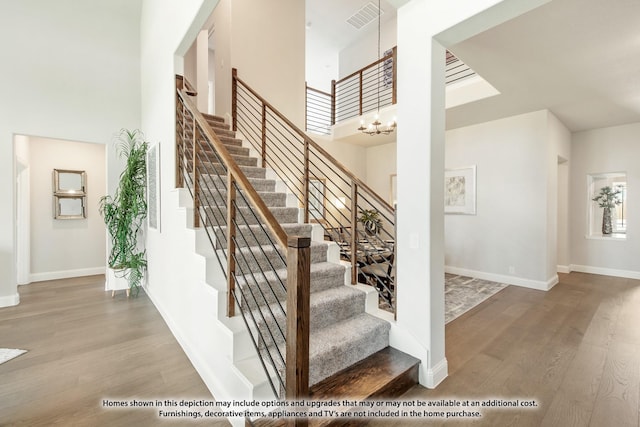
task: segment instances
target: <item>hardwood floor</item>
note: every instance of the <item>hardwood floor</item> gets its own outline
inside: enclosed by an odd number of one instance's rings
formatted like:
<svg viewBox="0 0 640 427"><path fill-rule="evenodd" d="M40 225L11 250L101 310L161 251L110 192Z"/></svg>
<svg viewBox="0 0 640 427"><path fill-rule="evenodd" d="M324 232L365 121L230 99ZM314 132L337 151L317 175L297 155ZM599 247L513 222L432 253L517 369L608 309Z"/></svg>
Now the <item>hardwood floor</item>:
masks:
<svg viewBox="0 0 640 427"><path fill-rule="evenodd" d="M104 292L104 276L92 276L81 278L41 282L19 287L21 302L18 306L0 309L0 347L25 349L29 352L0 366L0 426L128 426L181 425L174 419L159 420L154 409L103 408L102 399L128 400L200 399L213 400L211 395L151 302L143 291L137 298L128 298L120 291L112 300L110 292ZM231 425L225 420L208 419L205 425ZM194 425L187 418L182 424Z"/></svg>
<svg viewBox="0 0 640 427"><path fill-rule="evenodd" d="M429 400L447 398L478 400L497 399L535 399L539 407L532 409L504 409L482 408L483 417L473 420L457 421L438 419L414 421L406 419L381 420L371 421L370 425L398 426L413 425L554 426L639 426L640 354L640 281L578 273L560 274L560 282L549 293L510 286L446 326L446 351L449 367L449 377L434 391L417 385L405 395L405 399Z"/></svg>
<svg viewBox="0 0 640 427"><path fill-rule="evenodd" d="M453 425L514 426L639 426L640 368L640 281L576 273L560 275L560 282L549 293L510 286L446 326L446 348L450 376L434 391L417 385L404 396L404 400L467 399L472 400L507 399L536 400L538 407L531 409L481 408L482 417L474 420L408 419L401 418L370 420L366 424L377 426ZM120 292L113 301L102 289L102 276L46 282L20 287L21 305L0 310L0 346L27 349L28 353L0 366L0 425L76 425L80 426L179 425L173 420L162 422L152 410L102 409L103 398L143 399L186 398L212 399L209 393L150 301L142 292L138 298L127 298ZM199 425L229 425L225 420L208 420Z"/></svg>

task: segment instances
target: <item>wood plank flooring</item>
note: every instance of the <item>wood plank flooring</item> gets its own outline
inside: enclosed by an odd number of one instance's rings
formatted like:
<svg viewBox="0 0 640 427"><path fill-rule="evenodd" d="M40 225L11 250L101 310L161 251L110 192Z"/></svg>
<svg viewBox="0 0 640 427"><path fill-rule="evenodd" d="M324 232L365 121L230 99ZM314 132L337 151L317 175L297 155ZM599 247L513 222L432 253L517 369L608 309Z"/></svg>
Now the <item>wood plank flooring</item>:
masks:
<svg viewBox="0 0 640 427"><path fill-rule="evenodd" d="M151 302L143 291L136 297L127 298L121 290L112 300L110 292L104 292L104 276L87 277L35 283L19 287L21 302L18 306L0 309L0 348L24 348L29 352L0 366L0 426L117 426L194 425L190 420L159 419L154 409L103 408L102 399L132 400L197 399L213 400L211 395ZM226 419L209 420L206 425L230 425Z"/></svg>
<svg viewBox="0 0 640 427"><path fill-rule="evenodd" d="M640 281L579 273L560 274L560 282L549 293L510 286L446 326L446 351L449 367L449 376L435 391L417 386L405 394L404 399L432 400L446 398L482 400L493 399L535 399L539 406L533 409L504 409L482 408L483 417L473 420L431 420L390 419L370 421L369 425L391 426L442 425L603 427L608 426L639 426L640 396Z"/></svg>
<svg viewBox="0 0 640 427"><path fill-rule="evenodd" d="M370 420L365 424L377 426L454 425L511 426L640 426L640 281L578 273L560 274L560 282L549 293L510 286L446 326L446 349L450 376L434 391L417 385L404 395L404 400L465 399L535 399L539 406L532 409L481 409L483 416L477 420L409 419L401 418ZM95 277L46 282L19 287L22 303L16 307L0 309L0 346L27 349L28 353L0 366L0 425L44 426L49 425L126 426L179 425L176 421L160 422L153 411L106 410L101 407L102 398L164 399L169 397L212 399L209 393L146 295L128 299L120 292L113 301L102 289L103 277ZM208 420L198 425L228 425L225 420Z"/></svg>

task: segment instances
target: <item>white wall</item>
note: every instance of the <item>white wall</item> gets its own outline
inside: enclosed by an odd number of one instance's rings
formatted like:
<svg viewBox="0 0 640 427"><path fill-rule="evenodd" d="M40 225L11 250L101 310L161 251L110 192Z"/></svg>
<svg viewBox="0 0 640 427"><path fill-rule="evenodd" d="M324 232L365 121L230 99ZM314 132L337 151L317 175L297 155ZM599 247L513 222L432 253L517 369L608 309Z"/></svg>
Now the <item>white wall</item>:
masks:
<svg viewBox="0 0 640 427"><path fill-rule="evenodd" d="M547 272L547 114L545 110L448 131L446 137L445 166L452 169L476 165L476 215L445 215L445 262L448 267L495 275L512 276L511 282L518 280L544 283L549 279Z"/></svg>
<svg viewBox="0 0 640 427"><path fill-rule="evenodd" d="M305 3L297 0L282 0L275 2L258 2L247 0L234 0L231 8L231 0L221 0L214 13L216 61L216 114L224 116L230 114L231 100L230 84L232 68L237 68L239 77L249 85L300 128L304 130L305 95Z"/></svg>
<svg viewBox="0 0 640 427"><path fill-rule="evenodd" d="M396 155L397 143L390 143L367 148L366 153L366 177L365 182L385 200L391 204L390 196L391 192L391 175L396 173L397 169L396 164Z"/></svg>
<svg viewBox="0 0 640 427"><path fill-rule="evenodd" d="M640 260L638 256L638 246L640 242L640 227L638 223L640 208L640 167L637 160L640 156L640 146L637 141L640 130L640 123L580 132L572 134L572 153L570 178L571 204L571 268L575 271L581 271L627 277L640 278ZM625 240L600 238L587 238L587 212L589 201L587 191L587 174L602 173L605 172L627 172L629 223Z"/></svg>
<svg viewBox="0 0 640 427"><path fill-rule="evenodd" d="M377 34L377 21L374 21L367 26L367 33L362 37L350 45L341 50L338 55L339 67L338 79L342 78L375 61L378 59ZM397 19L394 18L381 23L380 50L381 57L385 51L397 45ZM401 54L399 50L398 55Z"/></svg>
<svg viewBox="0 0 640 427"><path fill-rule="evenodd" d="M571 157L571 134L564 124L551 112L547 110L547 162L546 166L547 172L547 249L547 259L545 276L550 279L557 276L559 261L559 249L567 247L568 222L569 218L566 209L567 202L558 198L564 193L565 199L568 191L566 177L562 177L558 159L565 160L564 166L567 167Z"/></svg>
<svg viewBox="0 0 640 427"><path fill-rule="evenodd" d="M137 128L140 124L140 89L139 42L140 1L133 0L87 1L60 0L53 2L46 0L25 0L18 2L3 2L0 18L0 47L3 57L0 73L0 163L0 198L5 201L0 208L0 307L18 303L15 262L15 221L13 153L13 134L45 136L60 139L105 143L122 127Z"/></svg>
<svg viewBox="0 0 640 427"><path fill-rule="evenodd" d="M98 211L99 198L106 194L105 145L57 140L35 137L29 137L31 196L30 200L31 214L30 241L31 253L30 261L31 269L31 281L37 281L104 273L106 262L106 240L105 225ZM53 218L52 187L52 174L54 169L84 170L87 175L86 219L58 220Z"/></svg>

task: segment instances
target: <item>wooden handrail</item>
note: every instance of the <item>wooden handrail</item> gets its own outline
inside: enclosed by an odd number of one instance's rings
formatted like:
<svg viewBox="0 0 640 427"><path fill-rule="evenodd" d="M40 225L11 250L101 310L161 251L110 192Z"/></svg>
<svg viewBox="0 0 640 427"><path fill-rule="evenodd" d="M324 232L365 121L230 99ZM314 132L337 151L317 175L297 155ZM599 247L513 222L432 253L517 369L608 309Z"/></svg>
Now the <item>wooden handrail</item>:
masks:
<svg viewBox="0 0 640 427"><path fill-rule="evenodd" d="M238 82L242 84L244 88L259 100L276 116L286 124L303 139L307 143L321 154L344 174L351 181L363 189L379 203L383 205L389 212L394 213L394 208L388 202L383 199L372 189L365 183L357 177L339 161L309 137L278 110L274 107L254 90L238 76L236 71L233 78Z"/></svg>
<svg viewBox="0 0 640 427"><path fill-rule="evenodd" d="M324 95L328 97L329 97L333 96L331 94L312 87L307 85L306 88L307 90L318 93Z"/></svg>

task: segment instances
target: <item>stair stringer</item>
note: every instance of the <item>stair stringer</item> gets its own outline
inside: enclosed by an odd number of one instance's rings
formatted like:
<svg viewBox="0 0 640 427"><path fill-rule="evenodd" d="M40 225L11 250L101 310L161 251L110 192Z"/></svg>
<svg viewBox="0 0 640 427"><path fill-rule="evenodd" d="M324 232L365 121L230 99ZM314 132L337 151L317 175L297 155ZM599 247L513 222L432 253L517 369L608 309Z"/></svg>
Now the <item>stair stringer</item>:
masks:
<svg viewBox="0 0 640 427"><path fill-rule="evenodd" d="M203 240L207 240L205 229L193 228L193 213L191 197L187 189L175 189L170 192L169 208L163 211L163 234L169 234L174 246L171 252L172 261L182 267L175 285L181 290L176 294L179 298L160 295L165 290L153 287L153 276L144 288L196 370L216 400L228 401L245 399L254 400L272 399L273 395L246 328L240 315L229 319L226 315L226 278L213 254L202 250ZM235 425L244 425L244 418L230 421Z"/></svg>

